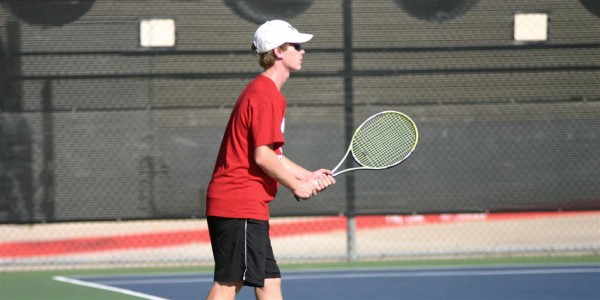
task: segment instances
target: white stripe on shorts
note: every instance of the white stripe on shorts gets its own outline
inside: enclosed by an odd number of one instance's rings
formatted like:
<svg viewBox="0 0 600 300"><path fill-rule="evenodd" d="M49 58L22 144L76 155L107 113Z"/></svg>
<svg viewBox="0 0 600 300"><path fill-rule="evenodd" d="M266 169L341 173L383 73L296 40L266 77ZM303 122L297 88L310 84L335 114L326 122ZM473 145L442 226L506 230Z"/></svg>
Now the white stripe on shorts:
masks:
<svg viewBox="0 0 600 300"><path fill-rule="evenodd" d="M244 239L244 263L245 267L243 275L243 279L245 282L246 277L246 273L248 269L247 258L247 227L248 221L246 218L245 222Z"/></svg>

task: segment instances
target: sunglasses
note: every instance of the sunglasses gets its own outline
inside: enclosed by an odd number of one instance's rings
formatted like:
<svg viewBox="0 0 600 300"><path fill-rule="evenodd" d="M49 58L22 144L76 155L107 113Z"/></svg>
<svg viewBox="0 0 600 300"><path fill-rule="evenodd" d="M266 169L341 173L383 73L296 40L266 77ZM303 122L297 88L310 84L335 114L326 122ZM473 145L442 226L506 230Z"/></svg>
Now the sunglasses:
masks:
<svg viewBox="0 0 600 300"><path fill-rule="evenodd" d="M296 51L301 51L302 49L301 44L291 43L288 44L293 47Z"/></svg>

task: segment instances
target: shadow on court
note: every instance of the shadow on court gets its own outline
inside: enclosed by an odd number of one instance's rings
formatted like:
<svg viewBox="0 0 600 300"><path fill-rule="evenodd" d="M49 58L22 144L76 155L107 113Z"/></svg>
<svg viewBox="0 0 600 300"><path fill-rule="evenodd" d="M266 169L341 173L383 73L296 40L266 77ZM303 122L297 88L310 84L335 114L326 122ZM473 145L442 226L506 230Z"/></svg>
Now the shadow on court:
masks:
<svg viewBox="0 0 600 300"><path fill-rule="evenodd" d="M457 268L453 267L437 268L371 268L304 271L289 271L283 273L283 288L284 298L288 300L327 299L492 299L600 299L600 265L586 265L505 266ZM164 299L175 300L203 299L212 282L212 273L190 273L188 274L171 274L65 277L55 277L59 281L131 295L144 299L160 300ZM254 299L253 289L244 287L237 299Z"/></svg>

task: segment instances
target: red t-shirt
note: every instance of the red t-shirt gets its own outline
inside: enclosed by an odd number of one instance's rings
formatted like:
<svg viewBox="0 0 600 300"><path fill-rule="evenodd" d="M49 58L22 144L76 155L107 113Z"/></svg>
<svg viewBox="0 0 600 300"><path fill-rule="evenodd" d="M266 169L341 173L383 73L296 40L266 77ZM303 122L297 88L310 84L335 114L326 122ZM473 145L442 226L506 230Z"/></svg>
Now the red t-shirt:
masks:
<svg viewBox="0 0 600 300"><path fill-rule="evenodd" d="M279 183L263 172L254 159L254 151L258 146L274 144L276 155L282 155L282 147L284 143L284 118L286 106L286 101L271 79L261 75L249 83L239 97L232 111L220 148L211 180L208 187L206 200L206 214L210 216L264 220L269 220L269 210L268 203L274 199Z"/></svg>

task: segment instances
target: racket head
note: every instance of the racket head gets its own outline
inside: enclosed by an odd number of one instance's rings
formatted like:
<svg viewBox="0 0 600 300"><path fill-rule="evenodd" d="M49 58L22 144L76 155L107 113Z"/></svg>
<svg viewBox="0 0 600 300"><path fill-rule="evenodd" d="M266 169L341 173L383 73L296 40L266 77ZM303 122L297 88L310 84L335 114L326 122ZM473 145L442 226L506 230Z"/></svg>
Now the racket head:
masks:
<svg viewBox="0 0 600 300"><path fill-rule="evenodd" d="M364 168L371 169L384 169L392 167L407 159L415 149L418 142L418 131L416 125L412 119L405 114L397 111L383 111L370 117L361 124L355 131L350 146L354 160Z"/></svg>

